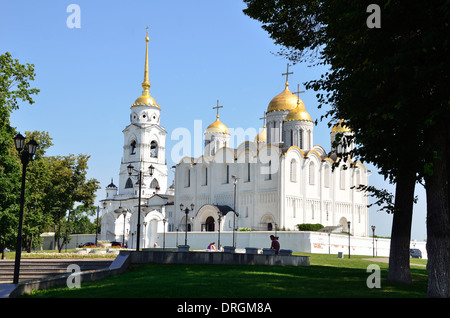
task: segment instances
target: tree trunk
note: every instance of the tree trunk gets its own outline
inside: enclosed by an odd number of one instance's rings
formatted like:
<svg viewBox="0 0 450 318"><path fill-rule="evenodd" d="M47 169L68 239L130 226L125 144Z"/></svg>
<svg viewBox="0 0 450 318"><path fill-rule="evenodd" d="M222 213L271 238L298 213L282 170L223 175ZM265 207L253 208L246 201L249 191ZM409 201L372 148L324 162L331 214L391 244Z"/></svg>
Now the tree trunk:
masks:
<svg viewBox="0 0 450 318"><path fill-rule="evenodd" d="M389 268L387 280L391 282L397 282L411 284L412 282L410 271L410 257L409 253L411 233L412 219L414 199L414 192L416 180L416 174L414 170L408 170L406 171L401 171L397 179L395 198L395 204L393 216L393 220L391 237L389 263Z"/></svg>
<svg viewBox="0 0 450 318"><path fill-rule="evenodd" d="M433 135L435 149L439 149L439 154L432 159L433 168L433 172L431 176L426 176L425 181L427 200L427 246L428 260L427 264L428 278L428 284L427 297L450 297L450 226L449 203L449 193L448 182L449 170L448 161L449 159L448 136L444 125L440 125Z"/></svg>

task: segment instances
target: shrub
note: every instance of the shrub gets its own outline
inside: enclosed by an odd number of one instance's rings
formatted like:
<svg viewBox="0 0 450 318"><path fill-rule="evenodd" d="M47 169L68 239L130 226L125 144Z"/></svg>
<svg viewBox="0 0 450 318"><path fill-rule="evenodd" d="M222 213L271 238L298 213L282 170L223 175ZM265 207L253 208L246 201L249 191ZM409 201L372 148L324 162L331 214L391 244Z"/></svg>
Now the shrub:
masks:
<svg viewBox="0 0 450 318"><path fill-rule="evenodd" d="M317 231L323 228L324 226L320 224L316 224L304 223L302 224L297 224L297 229L300 231Z"/></svg>

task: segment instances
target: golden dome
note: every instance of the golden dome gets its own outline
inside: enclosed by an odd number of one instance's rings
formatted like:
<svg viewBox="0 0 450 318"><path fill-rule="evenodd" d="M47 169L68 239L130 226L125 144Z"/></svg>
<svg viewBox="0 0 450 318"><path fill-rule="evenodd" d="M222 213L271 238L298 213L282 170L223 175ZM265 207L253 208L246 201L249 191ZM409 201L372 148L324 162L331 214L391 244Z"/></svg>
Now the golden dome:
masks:
<svg viewBox="0 0 450 318"><path fill-rule="evenodd" d="M149 95L147 95L149 96L143 95L141 96L135 100L135 101L132 105L132 106L147 105L158 107L160 107L157 103L155 99Z"/></svg>
<svg viewBox="0 0 450 318"><path fill-rule="evenodd" d="M225 134L229 134L229 131L227 127L221 122L220 121L218 115L216 118L216 121L209 125L207 128L205 132L205 134L213 134L218 133Z"/></svg>
<svg viewBox="0 0 450 318"><path fill-rule="evenodd" d="M288 89L288 85L286 82L285 88L282 92L273 98L270 102L268 106L267 112L278 111L289 110L293 110L296 106L298 97L294 94Z"/></svg>
<svg viewBox="0 0 450 318"><path fill-rule="evenodd" d="M332 132L348 132L352 133L352 131L349 126L348 127L344 119L342 119L332 127Z"/></svg>
<svg viewBox="0 0 450 318"><path fill-rule="evenodd" d="M288 114L285 119L285 121L312 121L311 117L307 111L306 111L304 103L298 98L296 107L288 113Z"/></svg>
<svg viewBox="0 0 450 318"><path fill-rule="evenodd" d="M254 142L257 143L266 143L267 141L267 134L265 126L264 126L262 131L255 137Z"/></svg>

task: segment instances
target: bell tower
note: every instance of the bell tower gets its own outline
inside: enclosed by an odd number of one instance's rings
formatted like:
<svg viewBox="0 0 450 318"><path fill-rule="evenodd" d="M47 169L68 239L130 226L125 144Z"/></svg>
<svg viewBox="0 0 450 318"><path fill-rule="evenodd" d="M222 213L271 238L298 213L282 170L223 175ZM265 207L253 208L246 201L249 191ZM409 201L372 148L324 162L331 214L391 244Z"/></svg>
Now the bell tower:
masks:
<svg viewBox="0 0 450 318"><path fill-rule="evenodd" d="M142 197L149 197L155 193L160 193L165 194L167 190L167 168L165 154L165 141L167 133L165 129L160 125L161 108L150 94L148 51L149 36L147 27L145 59L144 76L144 80L141 85L143 89L141 96L137 98L130 108L130 123L123 131L124 137L123 156L120 169L119 180L119 195L129 196L133 197L138 194L138 184L135 178L129 176L127 166L131 164L135 170L140 171L148 175L149 167L153 166L153 174L144 178L142 185Z"/></svg>

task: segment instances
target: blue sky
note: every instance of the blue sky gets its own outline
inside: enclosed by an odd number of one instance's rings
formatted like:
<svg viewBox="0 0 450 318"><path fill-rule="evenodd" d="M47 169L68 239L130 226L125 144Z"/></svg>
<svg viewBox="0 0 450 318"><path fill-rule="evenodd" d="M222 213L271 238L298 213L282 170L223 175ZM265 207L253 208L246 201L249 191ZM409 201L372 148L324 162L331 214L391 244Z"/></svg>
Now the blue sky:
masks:
<svg viewBox="0 0 450 318"><path fill-rule="evenodd" d="M169 167L177 163L171 162L170 151L177 140L171 140L171 132L178 127L185 127L193 132L194 120L202 120L204 129L215 120L215 112L212 108L218 99L223 107L219 119L229 127L246 129L250 127L258 129L262 126L261 118L271 99L284 89L284 77L287 61L275 54L279 49L257 22L241 13L245 6L240 0L162 1L92 1L70 0L12 1L0 0L0 53L8 51L22 63L34 63L37 75L33 85L41 90L33 105L21 104L20 110L14 112L11 118L12 123L20 132L36 130L48 131L55 145L49 150L48 155L89 154L89 176L99 180L102 187L97 194L97 200L103 199L105 187L113 177L117 180L122 156L123 136L122 131L129 123L130 105L141 95L144 67L146 25L149 26L149 73L152 95L161 107L161 125L167 130L166 153ZM419 202L415 207L412 238L422 241L426 235L425 217L426 213L425 195L422 187L417 187ZM326 69L304 65L295 65L289 69L295 73L289 77L291 91L295 91L298 83L304 91L304 82L318 77ZM370 212L370 225L376 225L378 235L390 236L392 217L373 208ZM314 127L314 143L330 150L329 128L326 120ZM316 93L308 91L300 96L313 119L319 119L327 109L317 109ZM66 22L71 13L65 11L70 4L77 4L81 10L81 28L69 28ZM373 172L369 183L393 191L394 187L383 180L369 163L367 167Z"/></svg>

